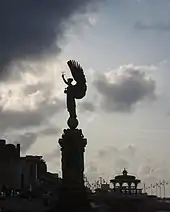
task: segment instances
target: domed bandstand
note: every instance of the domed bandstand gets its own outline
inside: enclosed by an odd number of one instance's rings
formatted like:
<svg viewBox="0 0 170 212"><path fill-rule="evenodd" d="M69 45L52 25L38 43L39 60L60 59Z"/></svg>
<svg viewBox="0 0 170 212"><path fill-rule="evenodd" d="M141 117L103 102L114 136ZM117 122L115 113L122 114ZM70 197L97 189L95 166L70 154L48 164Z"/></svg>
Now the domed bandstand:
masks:
<svg viewBox="0 0 170 212"><path fill-rule="evenodd" d="M133 195L140 194L142 193L142 189L140 189L139 190L138 185L141 181L134 176L130 175L128 175L128 173L126 169L124 169L122 173L122 175L118 175L114 177L116 178L110 180L110 183L113 184L113 190L116 192L125 194L129 194Z"/></svg>

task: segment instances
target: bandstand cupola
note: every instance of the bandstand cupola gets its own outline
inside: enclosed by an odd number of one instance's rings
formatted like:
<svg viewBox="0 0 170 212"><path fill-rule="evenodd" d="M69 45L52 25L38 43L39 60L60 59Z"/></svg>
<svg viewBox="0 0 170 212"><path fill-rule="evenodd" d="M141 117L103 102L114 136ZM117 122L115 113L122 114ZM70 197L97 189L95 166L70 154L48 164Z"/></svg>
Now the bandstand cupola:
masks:
<svg viewBox="0 0 170 212"><path fill-rule="evenodd" d="M118 191L122 193L134 194L141 193L142 191L142 190L137 188L139 183L142 182L138 179L136 179L136 177L132 175L128 175L128 173L126 169L124 169L122 173L122 175L118 175L114 177L116 178L110 180L110 181L113 185L113 187L114 191Z"/></svg>

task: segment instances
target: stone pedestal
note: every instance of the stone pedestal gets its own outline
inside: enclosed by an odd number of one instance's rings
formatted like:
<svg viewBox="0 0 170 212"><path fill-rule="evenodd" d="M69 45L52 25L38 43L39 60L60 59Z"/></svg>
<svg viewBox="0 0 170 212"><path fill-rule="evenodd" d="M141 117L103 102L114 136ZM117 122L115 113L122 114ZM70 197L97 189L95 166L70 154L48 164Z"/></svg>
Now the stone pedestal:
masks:
<svg viewBox="0 0 170 212"><path fill-rule="evenodd" d="M61 160L62 164L62 175L63 181L61 189L59 196L57 207L59 211L64 211L68 210L73 211L82 211L87 208L89 207L89 205L85 188L84 183L84 155L85 147L87 143L87 141L84 137L81 130L79 129L65 129L64 131L61 139L59 139L59 145L61 146L62 158Z"/></svg>

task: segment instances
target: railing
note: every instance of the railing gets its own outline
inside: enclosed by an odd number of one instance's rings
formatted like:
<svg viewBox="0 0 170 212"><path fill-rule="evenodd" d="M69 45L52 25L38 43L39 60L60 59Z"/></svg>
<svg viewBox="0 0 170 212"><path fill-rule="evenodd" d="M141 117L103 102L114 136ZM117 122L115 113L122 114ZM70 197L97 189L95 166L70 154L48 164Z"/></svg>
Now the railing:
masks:
<svg viewBox="0 0 170 212"><path fill-rule="evenodd" d="M137 189L133 187L129 188L130 187L125 187L119 188L121 187L115 187L113 190L116 192L117 191L124 194L129 194L133 195L142 194L142 189Z"/></svg>

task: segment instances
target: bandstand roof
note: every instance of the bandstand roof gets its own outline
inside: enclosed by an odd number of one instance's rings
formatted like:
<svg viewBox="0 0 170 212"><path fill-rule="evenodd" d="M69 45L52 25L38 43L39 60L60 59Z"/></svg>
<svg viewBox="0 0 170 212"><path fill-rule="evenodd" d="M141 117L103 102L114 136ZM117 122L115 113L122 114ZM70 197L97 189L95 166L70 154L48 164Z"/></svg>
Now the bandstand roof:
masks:
<svg viewBox="0 0 170 212"><path fill-rule="evenodd" d="M130 183L130 182L133 183L138 183L142 182L138 179L136 179L136 177L132 175L128 175L128 173L126 169L124 169L122 173L122 175L118 175L114 177L116 178L110 180L111 183L127 183L125 182Z"/></svg>

